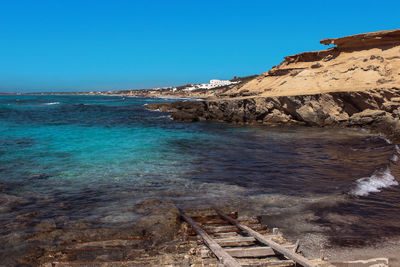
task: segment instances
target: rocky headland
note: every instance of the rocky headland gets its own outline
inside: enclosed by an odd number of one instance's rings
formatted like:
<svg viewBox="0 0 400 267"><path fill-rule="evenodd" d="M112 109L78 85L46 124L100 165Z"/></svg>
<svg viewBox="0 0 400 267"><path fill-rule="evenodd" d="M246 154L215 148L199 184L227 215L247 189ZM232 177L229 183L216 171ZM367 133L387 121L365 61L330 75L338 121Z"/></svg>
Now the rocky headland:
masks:
<svg viewBox="0 0 400 267"><path fill-rule="evenodd" d="M247 81L221 91L215 91L208 93L203 93L205 101L149 104L148 108L154 110L158 109L167 112L172 112L172 119L189 122L201 120L210 120L223 121L241 124L257 124L276 125L283 124L331 127L361 127L385 134L389 138L396 143L400 142L400 30L392 30L361 34L340 38L320 40L321 44L337 46L321 51L306 52L286 57L284 61L270 70Z"/></svg>

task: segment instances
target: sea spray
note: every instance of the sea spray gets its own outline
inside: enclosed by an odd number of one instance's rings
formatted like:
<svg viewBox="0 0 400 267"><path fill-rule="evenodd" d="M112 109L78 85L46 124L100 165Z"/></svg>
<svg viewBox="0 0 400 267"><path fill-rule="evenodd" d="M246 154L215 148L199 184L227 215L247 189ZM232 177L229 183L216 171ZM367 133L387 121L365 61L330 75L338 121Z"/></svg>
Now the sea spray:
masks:
<svg viewBox="0 0 400 267"><path fill-rule="evenodd" d="M366 196L373 192L381 192L381 190L379 189L385 188L389 188L387 187L398 185L398 183L395 178L392 174L389 167L385 168L387 169L379 170L375 171L370 177L366 177L358 179L357 182L356 188L354 188L351 192L351 194L358 196Z"/></svg>

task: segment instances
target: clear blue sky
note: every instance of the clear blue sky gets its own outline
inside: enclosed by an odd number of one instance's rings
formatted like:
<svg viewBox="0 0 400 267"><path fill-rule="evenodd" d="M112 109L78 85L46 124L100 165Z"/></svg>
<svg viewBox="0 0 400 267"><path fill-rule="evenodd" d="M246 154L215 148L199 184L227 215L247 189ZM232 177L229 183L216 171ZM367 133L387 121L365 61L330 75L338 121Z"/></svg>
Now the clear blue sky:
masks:
<svg viewBox="0 0 400 267"><path fill-rule="evenodd" d="M107 90L147 88L205 82L212 78L229 79L233 77L260 73L281 62L284 56L306 51L326 49L318 43L320 39L374 31L400 28L400 0L362 1L270 1L264 0L256 1L214 0L190 1L102 0L88 1L62 0L40 1L0 0L0 92L65 91Z"/></svg>

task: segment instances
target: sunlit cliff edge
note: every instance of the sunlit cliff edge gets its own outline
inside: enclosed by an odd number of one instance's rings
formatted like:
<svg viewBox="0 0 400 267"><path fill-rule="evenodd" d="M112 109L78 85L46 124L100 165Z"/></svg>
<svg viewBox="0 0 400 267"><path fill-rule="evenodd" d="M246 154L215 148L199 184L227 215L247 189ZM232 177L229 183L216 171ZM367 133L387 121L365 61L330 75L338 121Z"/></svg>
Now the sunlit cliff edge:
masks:
<svg viewBox="0 0 400 267"><path fill-rule="evenodd" d="M312 94L331 92L364 91L372 89L389 89L395 87L400 87L400 30L392 30L361 34L340 38L320 40L320 43L327 45L333 44L337 46L321 51L307 52L285 57L284 61L241 87L236 87L226 93L226 95L250 91L254 95L267 97L272 96L282 96Z"/></svg>
<svg viewBox="0 0 400 267"><path fill-rule="evenodd" d="M321 51L307 52L285 57L284 61L270 70L251 79L231 87L218 89L201 93L207 100L198 102L180 102L148 105L148 109L158 109L171 112L174 119L184 121L211 120L251 124L281 124L317 126L348 127L361 127L370 129L384 134L394 142L400 143L400 29L354 35L341 38L327 39L319 41L323 44L337 46ZM190 92L192 97L201 96L195 92Z"/></svg>

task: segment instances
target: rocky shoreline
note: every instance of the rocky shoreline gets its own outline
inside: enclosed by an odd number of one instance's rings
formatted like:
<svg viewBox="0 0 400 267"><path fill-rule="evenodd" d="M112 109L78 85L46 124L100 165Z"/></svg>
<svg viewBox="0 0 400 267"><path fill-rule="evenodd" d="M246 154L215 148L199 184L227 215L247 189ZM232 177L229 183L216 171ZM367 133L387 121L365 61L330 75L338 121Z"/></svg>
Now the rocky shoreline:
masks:
<svg viewBox="0 0 400 267"><path fill-rule="evenodd" d="M392 89L372 90L365 92L337 92L309 95L247 98L203 101L148 104L147 108L151 110L158 110L172 113L172 118L179 121L190 122L205 120L223 121L238 124L291 125L298 125L328 127L361 127L383 134L396 143L400 143L400 91L397 87Z"/></svg>

